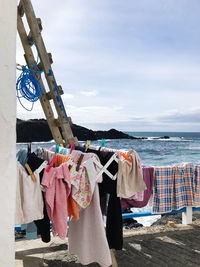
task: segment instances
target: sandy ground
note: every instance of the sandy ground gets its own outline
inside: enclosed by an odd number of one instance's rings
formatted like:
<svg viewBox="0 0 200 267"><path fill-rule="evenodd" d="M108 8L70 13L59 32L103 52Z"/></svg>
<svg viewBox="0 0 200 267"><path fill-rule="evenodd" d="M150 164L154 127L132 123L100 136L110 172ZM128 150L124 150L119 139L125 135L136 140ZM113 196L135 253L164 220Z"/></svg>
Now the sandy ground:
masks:
<svg viewBox="0 0 200 267"><path fill-rule="evenodd" d="M200 213L193 218L193 224L185 226L181 224L176 224L173 226L169 226L163 222L164 218L156 225L149 227L138 228L133 230L128 230L124 231L124 247L122 251L116 251L116 258L119 267L127 267L136 266L140 267L147 266L170 266L174 267L193 266L200 266ZM56 237L54 237L50 243L46 244L39 239L16 241L16 267L32 267L49 266L54 267L61 266L59 267L72 266L83 266L78 261L77 257L69 254L68 249L67 240L62 240ZM174 222L181 220L173 215ZM86 266L100 266L94 263Z"/></svg>

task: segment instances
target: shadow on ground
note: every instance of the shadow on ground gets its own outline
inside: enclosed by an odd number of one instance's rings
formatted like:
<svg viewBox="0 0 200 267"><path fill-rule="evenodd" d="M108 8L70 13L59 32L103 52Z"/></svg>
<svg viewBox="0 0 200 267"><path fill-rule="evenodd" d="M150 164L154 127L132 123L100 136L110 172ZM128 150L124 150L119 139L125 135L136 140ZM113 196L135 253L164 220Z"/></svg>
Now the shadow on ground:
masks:
<svg viewBox="0 0 200 267"><path fill-rule="evenodd" d="M139 266L137 267L150 266L154 267L158 266L161 267L167 266L171 267L200 266L200 225L192 225L187 229L182 228L180 229L175 227L171 229L154 233L153 231L142 234L142 233L133 232L129 237L124 237L124 247L122 251L116 251L116 257L119 267L124 267ZM55 245L51 246L31 249L16 252L16 260L21 260L23 263L22 267L36 267L45 266L56 267L58 266L63 267L68 266L72 267L83 266L78 263L76 256L69 255L67 244ZM96 267L100 265L94 263L86 266Z"/></svg>

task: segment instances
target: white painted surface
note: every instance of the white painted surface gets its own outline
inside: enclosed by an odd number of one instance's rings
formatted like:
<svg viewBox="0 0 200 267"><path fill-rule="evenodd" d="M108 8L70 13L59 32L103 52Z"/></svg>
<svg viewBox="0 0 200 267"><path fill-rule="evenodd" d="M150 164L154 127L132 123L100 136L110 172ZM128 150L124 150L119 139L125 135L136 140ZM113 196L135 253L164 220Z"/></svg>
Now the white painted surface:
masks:
<svg viewBox="0 0 200 267"><path fill-rule="evenodd" d="M16 12L17 0L0 0L0 183L1 181L0 190L0 267L14 267L14 230L15 208L15 195L16 173L16 129L15 131L16 123L16 96L15 89L16 77L15 79L16 71L16 29L17 19Z"/></svg>
<svg viewBox="0 0 200 267"><path fill-rule="evenodd" d="M182 215L182 224L188 225L186 224L192 224L192 207L186 207L186 212L183 212Z"/></svg>

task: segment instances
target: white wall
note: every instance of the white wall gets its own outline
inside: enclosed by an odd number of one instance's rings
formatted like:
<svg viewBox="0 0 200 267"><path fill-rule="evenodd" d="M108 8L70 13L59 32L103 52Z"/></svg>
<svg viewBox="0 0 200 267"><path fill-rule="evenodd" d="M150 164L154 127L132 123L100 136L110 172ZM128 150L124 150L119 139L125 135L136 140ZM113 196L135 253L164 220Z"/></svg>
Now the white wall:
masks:
<svg viewBox="0 0 200 267"><path fill-rule="evenodd" d="M15 79L16 71L16 27L17 19L16 12L17 0L0 0L0 267L14 267L14 230L15 196L16 172L16 133L15 129L16 119L16 94L15 90L16 78Z"/></svg>

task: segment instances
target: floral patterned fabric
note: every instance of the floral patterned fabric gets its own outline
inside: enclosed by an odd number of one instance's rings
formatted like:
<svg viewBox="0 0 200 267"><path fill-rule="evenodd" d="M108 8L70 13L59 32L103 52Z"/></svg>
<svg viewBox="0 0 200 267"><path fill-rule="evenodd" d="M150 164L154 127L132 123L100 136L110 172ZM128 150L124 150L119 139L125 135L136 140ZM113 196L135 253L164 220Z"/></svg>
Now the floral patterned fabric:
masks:
<svg viewBox="0 0 200 267"><path fill-rule="evenodd" d="M92 196L91 188L89 179L87 171L85 167L81 165L78 171L76 170L76 166L75 164L71 167L70 172L70 179L72 187L72 198L83 208L85 208L90 204Z"/></svg>

